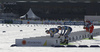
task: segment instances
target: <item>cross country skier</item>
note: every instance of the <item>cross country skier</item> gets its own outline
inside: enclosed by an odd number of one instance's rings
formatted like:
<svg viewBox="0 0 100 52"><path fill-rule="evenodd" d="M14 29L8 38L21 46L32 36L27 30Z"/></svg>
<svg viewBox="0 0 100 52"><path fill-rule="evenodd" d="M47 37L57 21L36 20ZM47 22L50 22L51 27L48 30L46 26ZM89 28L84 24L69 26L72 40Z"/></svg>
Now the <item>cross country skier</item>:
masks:
<svg viewBox="0 0 100 52"><path fill-rule="evenodd" d="M54 33L55 34L59 32L59 29L55 28L50 28L50 29L45 31L48 35L49 33L51 37L54 37Z"/></svg>
<svg viewBox="0 0 100 52"><path fill-rule="evenodd" d="M86 31L90 33L90 35L89 39L93 39L93 34L92 34L94 27L93 23L91 22L93 21L86 21L86 25L84 26L87 26L83 28L87 30Z"/></svg>
<svg viewBox="0 0 100 52"><path fill-rule="evenodd" d="M67 26L61 26L63 27L59 26L58 25L58 29L61 30L61 33L59 37L58 37L59 39L62 35L63 37L64 35L65 39L62 43L64 43L68 44L69 36L70 32L71 34L72 28Z"/></svg>

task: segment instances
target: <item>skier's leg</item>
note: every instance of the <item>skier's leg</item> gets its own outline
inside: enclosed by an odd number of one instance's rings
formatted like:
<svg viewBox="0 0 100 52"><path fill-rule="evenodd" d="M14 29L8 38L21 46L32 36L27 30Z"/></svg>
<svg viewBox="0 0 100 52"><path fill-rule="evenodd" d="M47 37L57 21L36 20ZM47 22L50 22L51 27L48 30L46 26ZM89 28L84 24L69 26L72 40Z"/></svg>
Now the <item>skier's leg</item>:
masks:
<svg viewBox="0 0 100 52"><path fill-rule="evenodd" d="M92 40L93 38L93 33L92 35L93 29L93 27L90 27L90 33L89 31L91 38Z"/></svg>

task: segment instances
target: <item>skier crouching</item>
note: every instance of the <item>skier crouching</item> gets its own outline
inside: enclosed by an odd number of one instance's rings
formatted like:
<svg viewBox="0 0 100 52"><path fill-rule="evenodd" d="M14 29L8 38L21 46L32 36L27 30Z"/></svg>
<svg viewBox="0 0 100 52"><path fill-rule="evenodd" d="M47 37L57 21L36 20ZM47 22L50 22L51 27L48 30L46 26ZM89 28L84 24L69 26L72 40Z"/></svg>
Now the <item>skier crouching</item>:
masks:
<svg viewBox="0 0 100 52"><path fill-rule="evenodd" d="M44 31L48 34L50 34L50 37L54 37L54 33L55 34L59 32L59 29L55 28L49 28L51 29Z"/></svg>
<svg viewBox="0 0 100 52"><path fill-rule="evenodd" d="M62 35L63 37L64 35L65 39L62 43L64 43L68 44L69 36L72 30L72 28L67 26L61 26L63 27L59 26L57 27L60 31L61 29L61 33L59 37L58 37L59 39Z"/></svg>

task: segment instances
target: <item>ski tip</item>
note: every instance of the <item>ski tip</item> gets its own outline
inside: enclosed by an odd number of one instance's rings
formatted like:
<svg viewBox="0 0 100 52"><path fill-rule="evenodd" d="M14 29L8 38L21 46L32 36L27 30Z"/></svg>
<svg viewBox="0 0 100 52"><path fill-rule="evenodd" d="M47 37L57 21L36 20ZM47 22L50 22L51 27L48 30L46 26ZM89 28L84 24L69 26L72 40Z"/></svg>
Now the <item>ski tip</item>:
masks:
<svg viewBox="0 0 100 52"><path fill-rule="evenodd" d="M75 45L68 45L65 47L78 47Z"/></svg>
<svg viewBox="0 0 100 52"><path fill-rule="evenodd" d="M14 44L9 47L12 47L16 46L18 45Z"/></svg>
<svg viewBox="0 0 100 52"><path fill-rule="evenodd" d="M63 45L54 45L51 47L66 47Z"/></svg>
<svg viewBox="0 0 100 52"><path fill-rule="evenodd" d="M100 47L99 45L92 45L89 47Z"/></svg>
<svg viewBox="0 0 100 52"><path fill-rule="evenodd" d="M77 47L88 47L88 45L80 45Z"/></svg>

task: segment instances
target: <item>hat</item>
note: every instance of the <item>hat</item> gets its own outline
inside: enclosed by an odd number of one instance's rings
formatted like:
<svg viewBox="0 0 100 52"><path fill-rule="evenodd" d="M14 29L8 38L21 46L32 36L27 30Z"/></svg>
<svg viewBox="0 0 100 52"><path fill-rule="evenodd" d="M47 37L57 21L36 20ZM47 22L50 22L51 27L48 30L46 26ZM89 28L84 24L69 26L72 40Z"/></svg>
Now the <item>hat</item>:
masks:
<svg viewBox="0 0 100 52"><path fill-rule="evenodd" d="M57 27L58 29L62 27L60 26Z"/></svg>
<svg viewBox="0 0 100 52"><path fill-rule="evenodd" d="M44 31L47 33L49 33L49 30Z"/></svg>

